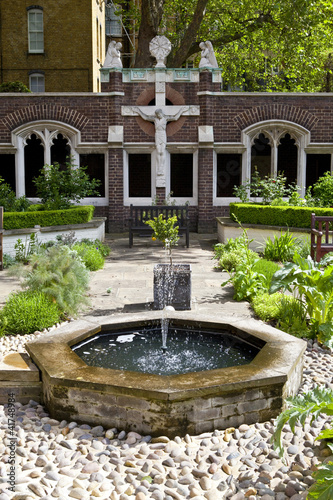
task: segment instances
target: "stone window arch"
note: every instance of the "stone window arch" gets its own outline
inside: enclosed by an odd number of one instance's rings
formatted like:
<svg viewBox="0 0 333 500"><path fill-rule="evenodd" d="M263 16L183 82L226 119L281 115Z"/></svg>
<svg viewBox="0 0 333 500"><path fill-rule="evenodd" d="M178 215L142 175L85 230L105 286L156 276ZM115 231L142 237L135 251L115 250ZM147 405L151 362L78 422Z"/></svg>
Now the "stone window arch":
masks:
<svg viewBox="0 0 333 500"><path fill-rule="evenodd" d="M310 144L310 131L295 123L282 120L271 120L263 122L257 123L250 126L243 130L242 135L242 141L246 149L243 158L242 179L242 183L245 183L247 179L251 178L254 166L253 151L257 149L259 159L260 155L264 158L264 162L263 174L275 177L279 172L283 172L287 179L288 184L295 182L301 189L300 195L305 195L306 154L304 149ZM270 147L270 155L268 155L268 147ZM262 151L267 151L263 155Z"/></svg>

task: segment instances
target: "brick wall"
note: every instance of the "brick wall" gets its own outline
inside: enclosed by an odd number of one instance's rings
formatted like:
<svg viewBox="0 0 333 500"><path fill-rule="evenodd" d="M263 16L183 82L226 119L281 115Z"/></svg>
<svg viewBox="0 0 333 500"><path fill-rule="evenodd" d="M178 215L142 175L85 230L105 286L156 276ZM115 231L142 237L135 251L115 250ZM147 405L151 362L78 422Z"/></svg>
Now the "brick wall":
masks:
<svg viewBox="0 0 333 500"><path fill-rule="evenodd" d="M214 129L214 144L240 143L242 130L251 125L268 120L286 120L302 126L311 133L311 143L333 143L333 103L332 94L219 93L220 83L212 83L212 74L208 71L202 71L199 82L175 82L166 84L166 96L175 104L200 105L200 116L191 116L181 117L178 122L170 123L167 129L168 143L198 143L198 125L212 125ZM11 131L22 125L40 120L61 122L71 126L80 131L82 144L108 144L108 129L110 125L124 125L124 140L126 144L154 143L154 126L138 117L121 116L121 105L147 105L154 96L154 83L139 82L123 83L121 71L110 71L110 82L103 84L104 94L90 94L0 95L0 153L2 144L11 144ZM199 146L198 189L198 206L190 209L192 229L203 231L212 231L216 229L214 217L228 214L228 206L213 206L213 144ZM109 181L109 207L98 207L96 214L108 216L110 231L123 231L127 228L128 208L123 206L123 152L120 146L109 148L108 157ZM159 199L164 198L164 193L157 192Z"/></svg>

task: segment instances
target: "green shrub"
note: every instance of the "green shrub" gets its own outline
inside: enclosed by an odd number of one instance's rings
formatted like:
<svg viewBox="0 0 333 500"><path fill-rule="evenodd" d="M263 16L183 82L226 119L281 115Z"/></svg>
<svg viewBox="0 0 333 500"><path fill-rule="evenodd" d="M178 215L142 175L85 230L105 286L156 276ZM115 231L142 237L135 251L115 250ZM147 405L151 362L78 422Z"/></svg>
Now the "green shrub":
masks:
<svg viewBox="0 0 333 500"><path fill-rule="evenodd" d="M90 240L86 238L82 238L80 242L88 245L93 246L98 250L103 257L107 257L110 253L110 247L105 243L104 243L98 239L96 239L93 241Z"/></svg>
<svg viewBox="0 0 333 500"><path fill-rule="evenodd" d="M4 307L0 312L0 322L5 321L4 333L13 334L29 334L52 326L58 322L60 318L60 312L56 303L52 302L43 292L24 291L11 294L7 300Z"/></svg>
<svg viewBox="0 0 333 500"><path fill-rule="evenodd" d="M14 259L11 255L4 253L3 256L3 268L5 269L10 267L15 264L15 257Z"/></svg>
<svg viewBox="0 0 333 500"><path fill-rule="evenodd" d="M24 196L17 198L15 193L12 189L10 185L4 181L4 179L0 177L0 206L2 206L5 212L9 212L13 211L18 212L23 212L28 209L31 204L29 200Z"/></svg>
<svg viewBox="0 0 333 500"><path fill-rule="evenodd" d="M72 250L76 251L82 260L87 269L91 271L96 271L104 267L104 259L98 249L93 246L89 244L83 243L76 243L72 246Z"/></svg>
<svg viewBox="0 0 333 500"><path fill-rule="evenodd" d="M74 203L78 203L82 198L93 195L99 196L97 189L101 182L95 179L91 179L86 172L86 167L76 167L71 161L67 161L65 170L56 162L52 165L44 165L39 176L33 180L35 184L38 196L41 200L46 210L57 210L70 208Z"/></svg>
<svg viewBox="0 0 333 500"><path fill-rule="evenodd" d="M333 204L333 178L330 172L325 172L323 176L318 179L316 183L312 187L312 189L309 189L308 194L313 193L313 197L315 202L318 206L327 207L331 207Z"/></svg>
<svg viewBox="0 0 333 500"><path fill-rule="evenodd" d="M15 82L5 82L1 84L0 85L0 92L7 93L31 93L30 89L24 84L22 82L18 81L13 81Z"/></svg>
<svg viewBox="0 0 333 500"><path fill-rule="evenodd" d="M251 250L248 250L248 256L245 250L241 248L236 248L229 251L224 252L221 256L219 260L219 266L222 271L232 272L237 270L242 264L247 257L248 257L250 263L254 263L254 260L258 258L257 254Z"/></svg>
<svg viewBox="0 0 333 500"><path fill-rule="evenodd" d="M22 266L13 270L13 273L19 274L24 277L23 287L29 290L41 292L48 296L52 302L56 303L61 313L65 316L77 314L81 306L89 303L85 294L88 289L89 281L89 272L77 254L66 246L53 246L46 249L42 249L40 253L32 255L29 266Z"/></svg>
<svg viewBox="0 0 333 500"><path fill-rule="evenodd" d="M283 262L292 261L296 248L297 238L292 235L288 229L284 234L281 229L281 236L274 236L273 241L269 236L265 241L265 246L263 251L263 255L265 259L277 262Z"/></svg>
<svg viewBox="0 0 333 500"><path fill-rule="evenodd" d="M279 265L275 262L270 261L265 259L257 259L253 264L253 270L258 273L263 275L266 279L264 283L265 288L269 289L271 282L273 276L275 272L279 270Z"/></svg>
<svg viewBox="0 0 333 500"><path fill-rule="evenodd" d="M245 224L259 224L285 227L311 228L311 215L314 211L314 207L292 206L274 206L249 203L230 203L230 216L233 220L237 220ZM316 215L329 216L333 216L333 208L320 208L316 207L315 209Z"/></svg>
<svg viewBox="0 0 333 500"><path fill-rule="evenodd" d="M283 295L277 292L273 294L268 294L270 293L266 292L253 297L251 304L256 315L262 320L267 322L280 319L281 315L281 302Z"/></svg>
<svg viewBox="0 0 333 500"><path fill-rule="evenodd" d="M94 211L94 206L78 206L80 207L75 207L65 210L41 211L13 212L4 212L4 229L8 230L10 229L31 228L37 225L43 227L72 224L79 224L87 222L92 219Z"/></svg>

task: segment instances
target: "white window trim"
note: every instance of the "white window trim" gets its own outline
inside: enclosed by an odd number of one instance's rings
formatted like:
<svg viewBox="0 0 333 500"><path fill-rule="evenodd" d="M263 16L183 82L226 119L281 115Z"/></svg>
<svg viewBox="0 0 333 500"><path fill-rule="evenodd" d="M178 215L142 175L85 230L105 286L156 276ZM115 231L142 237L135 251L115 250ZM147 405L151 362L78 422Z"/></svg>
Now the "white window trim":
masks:
<svg viewBox="0 0 333 500"><path fill-rule="evenodd" d="M16 196L19 197L25 194L25 175L24 148L26 144L26 140L34 133L42 142L44 149L44 164L51 164L51 147L53 143L53 139L60 133L66 138L71 149L71 154L75 165L79 165L79 153L101 153L105 155L105 197L98 197L84 198L79 203L83 205L106 206L109 204L108 186L108 164L107 145L91 144L87 144L81 143L81 136L80 131L72 127L61 122L53 121L40 121L38 122L29 122L19 127L12 132L12 143L16 150L15 172L16 184ZM39 198L28 198L35 203L40 202Z"/></svg>
<svg viewBox="0 0 333 500"><path fill-rule="evenodd" d="M43 9L37 8L33 8L35 9L30 9L27 11L28 19L28 52L31 53L44 53L44 18ZM29 14L31 14L32 13L37 13L41 15L42 17L42 25L43 25L41 33L43 34L43 45L42 49L31 49L30 42L31 44L30 36L32 32L30 29Z"/></svg>
<svg viewBox="0 0 333 500"><path fill-rule="evenodd" d="M227 204L238 202L241 200L236 197L217 197L217 154L242 154L242 174L241 176L243 180L243 167L246 157L246 150L243 145L235 142L232 148L230 144L220 145L215 148L213 158L213 206L224 206Z"/></svg>
<svg viewBox="0 0 333 500"><path fill-rule="evenodd" d="M155 172L156 158L156 152L154 147L150 147L146 145L142 145L142 147L128 147L123 150L123 192L124 206L130 206L130 204L139 206L150 205L154 200L156 196L156 176ZM151 197L129 197L129 154L151 154Z"/></svg>
<svg viewBox="0 0 333 500"><path fill-rule="evenodd" d="M106 36L121 37L122 35L122 17L120 14L119 16L114 13L118 10L121 10L121 7L112 3L110 4L106 4L105 19L106 20L105 27ZM112 22L116 24L116 28L113 32L112 27ZM109 23L110 29L108 33L106 26L108 21Z"/></svg>
<svg viewBox="0 0 333 500"><path fill-rule="evenodd" d="M198 206L198 149L194 150L193 148L189 149L182 147L181 148L173 147L169 145L166 154L166 197L170 194L171 188L171 167L170 154L193 154L193 184L192 188L193 196L191 197L176 197L170 196L170 201L175 203L177 205L183 205L188 204L191 206Z"/></svg>

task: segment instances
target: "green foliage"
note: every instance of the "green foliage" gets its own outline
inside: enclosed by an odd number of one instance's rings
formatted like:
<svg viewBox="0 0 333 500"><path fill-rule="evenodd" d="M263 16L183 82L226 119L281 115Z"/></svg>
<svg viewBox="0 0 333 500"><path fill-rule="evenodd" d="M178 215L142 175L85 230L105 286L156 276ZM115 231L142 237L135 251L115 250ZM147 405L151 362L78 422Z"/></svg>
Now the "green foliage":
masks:
<svg viewBox="0 0 333 500"><path fill-rule="evenodd" d="M292 235L288 229L284 234L281 229L280 237L274 236L273 241L269 236L265 241L265 246L263 252L264 258L273 261L280 262L284 262L293 260L294 253L296 248L297 238Z"/></svg>
<svg viewBox="0 0 333 500"><path fill-rule="evenodd" d="M7 93L31 93L30 89L25 85L21 82L17 81L13 82L5 82L1 84L0 85L0 92Z"/></svg>
<svg viewBox="0 0 333 500"><path fill-rule="evenodd" d="M17 275L20 271L24 278L23 287L29 290L41 292L45 294L51 301L56 303L60 312L64 315L76 315L80 307L88 303L85 294L88 288L89 280L89 272L86 268L77 254L66 246L53 246L31 256L30 262L29 266L25 266L15 270Z"/></svg>
<svg viewBox="0 0 333 500"><path fill-rule="evenodd" d="M238 219L242 223L269 225L276 226L286 227L311 228L311 213L314 211L312 207L294 206L274 206L249 203L230 203L230 217L234 220ZM333 216L333 208L315 208L316 215L329 216Z"/></svg>
<svg viewBox="0 0 333 500"><path fill-rule="evenodd" d="M268 290L270 287L271 281L273 276L278 269L279 271L279 265L275 262L270 261L265 259L258 259L254 261L253 266L252 266L254 271L264 276L265 278L264 283L264 287Z"/></svg>
<svg viewBox="0 0 333 500"><path fill-rule="evenodd" d="M22 262L23 264L27 264L31 255L37 252L40 245L39 244L36 234L32 233L29 238L27 236L24 244L23 240L19 238L16 242L14 247L15 251L15 262Z"/></svg>
<svg viewBox="0 0 333 500"><path fill-rule="evenodd" d="M275 177L267 176L261 178L256 166L251 181L248 180L240 186L235 186L233 191L235 196L240 198L243 203L248 203L250 195L256 197L261 197L264 205L270 204L273 200L280 199L291 196L296 190L298 186L286 186L287 177L280 173Z"/></svg>
<svg viewBox="0 0 333 500"><path fill-rule="evenodd" d="M30 204L31 204L29 200L24 196L17 198L15 193L12 189L10 185L4 181L5 180L0 176L0 206L2 206L5 212L9 212L13 211L18 212L23 212L29 209Z"/></svg>
<svg viewBox="0 0 333 500"><path fill-rule="evenodd" d="M41 200L46 210L57 210L70 208L74 203L78 203L82 198L93 195L99 196L97 188L100 184L100 180L91 179L86 172L86 167L77 167L68 160L64 169L57 162L53 165L44 165L39 176L32 181L36 184L37 195Z"/></svg>
<svg viewBox="0 0 333 500"><path fill-rule="evenodd" d="M6 269L10 267L15 264L15 257L14 259L11 255L4 253L3 256L3 268Z"/></svg>
<svg viewBox="0 0 333 500"><path fill-rule="evenodd" d="M56 303L51 301L44 293L35 291L22 291L10 295L0 313L0 321L3 325L3 329L6 334L29 334L52 326L60 320L60 312Z"/></svg>
<svg viewBox="0 0 333 500"><path fill-rule="evenodd" d="M82 243L77 243L72 246L72 250L76 251L79 256L82 260L86 268L92 271L96 271L104 267L104 259L99 250L93 246L89 244L84 243L80 242Z"/></svg>
<svg viewBox="0 0 333 500"><path fill-rule="evenodd" d="M308 195L311 195L311 190L313 193L313 200L316 206L323 207L329 207L333 206L333 177L330 172L325 172L325 174L317 180L317 181L312 187L312 191L310 188L308 191Z"/></svg>
<svg viewBox="0 0 333 500"><path fill-rule="evenodd" d="M253 297L251 304L256 315L262 320L267 322L273 320L278 320L281 316L281 302L283 295L277 292L273 294L269 294L268 292L264 292Z"/></svg>
<svg viewBox="0 0 333 500"><path fill-rule="evenodd" d="M79 224L90 221L92 219L95 207L93 206L81 206L77 207L74 207L70 209L41 211L15 212L4 212L4 229L10 229L31 228L37 225L42 227L72 224Z"/></svg>
<svg viewBox="0 0 333 500"><path fill-rule="evenodd" d="M288 263L280 270L276 272L272 280L270 291L272 293L282 290L287 290L296 295L299 300L303 303L306 314L310 319L311 328L317 336L319 341L333 349L333 257L327 257L319 263L315 262L309 257L306 259L298 257L295 263Z"/></svg>
<svg viewBox="0 0 333 500"><path fill-rule="evenodd" d="M97 249L104 258L108 256L109 255L111 251L109 246L98 239L96 239L93 241L90 240L86 238L82 238L81 243L86 243L84 244L92 246Z"/></svg>
<svg viewBox="0 0 333 500"><path fill-rule="evenodd" d="M281 436L283 428L286 423L290 425L292 432L295 432L295 426L298 421L303 427L307 418L311 415L311 422L317 418L322 413L332 417L333 413L333 390L322 387L318 387L302 395L292 398L287 398L286 402L287 408L277 418L275 424L275 430L272 439L273 446L278 452L281 458L284 456L284 449ZM310 500L329 500L333 498L333 462L321 464L318 470L313 473L313 478L317 481L310 487L307 498ZM316 439L333 439L333 428L323 430ZM328 447L333 448L331 442Z"/></svg>
<svg viewBox="0 0 333 500"><path fill-rule="evenodd" d="M248 248L249 242L247 236L247 232L243 230L242 235L236 238L231 238L226 241L228 242L224 244L220 243L214 246L214 258L218 260L219 266L223 272L224 270L229 272L236 271L238 267L242 265L242 264L246 258L250 258L251 262L253 262L258 258L257 254Z"/></svg>
<svg viewBox="0 0 333 500"><path fill-rule="evenodd" d="M153 240L157 239L163 243L165 247L168 251L170 259L170 264L172 264L172 260L171 253L173 246L177 245L179 238L178 232L179 228L177 224L177 216L170 217L166 219L163 213L158 216L150 220L145 221L145 224L149 225L154 231L152 238Z"/></svg>

